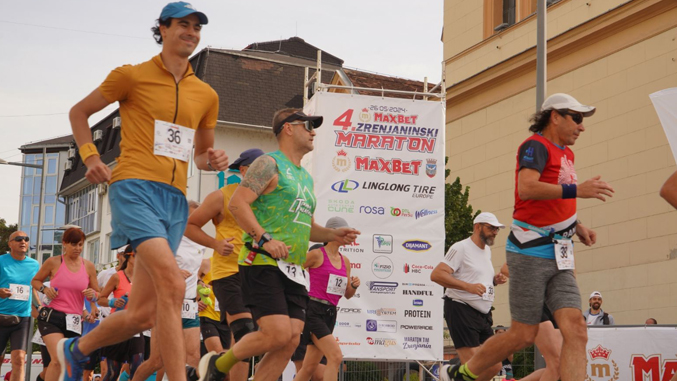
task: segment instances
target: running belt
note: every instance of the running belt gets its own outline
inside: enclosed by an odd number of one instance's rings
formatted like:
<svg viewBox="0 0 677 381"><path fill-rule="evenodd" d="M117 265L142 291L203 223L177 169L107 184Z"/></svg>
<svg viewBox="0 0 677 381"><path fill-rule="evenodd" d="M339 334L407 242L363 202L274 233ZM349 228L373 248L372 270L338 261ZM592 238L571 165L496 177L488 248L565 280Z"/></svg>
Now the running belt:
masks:
<svg viewBox="0 0 677 381"><path fill-rule="evenodd" d="M518 226L535 232L540 234L545 237L549 237L554 240L571 240L571 238L562 236L562 235L554 233L554 229L549 230L534 226L525 222L520 221L514 218L513 223Z"/></svg>

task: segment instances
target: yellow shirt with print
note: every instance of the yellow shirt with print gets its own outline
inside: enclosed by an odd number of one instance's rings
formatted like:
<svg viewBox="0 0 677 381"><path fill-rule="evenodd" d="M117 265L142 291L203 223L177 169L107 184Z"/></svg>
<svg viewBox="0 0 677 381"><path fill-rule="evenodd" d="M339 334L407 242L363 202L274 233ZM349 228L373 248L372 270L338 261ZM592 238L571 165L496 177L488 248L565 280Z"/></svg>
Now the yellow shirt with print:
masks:
<svg viewBox="0 0 677 381"><path fill-rule="evenodd" d="M243 245L243 231L237 223L234 217L228 209L228 205L232 196L239 184L230 184L219 189L223 194L223 210L224 218L219 224L215 226L216 230L216 239L221 240L228 238L234 238L230 243L234 245L233 251L230 255L224 256L217 253L213 254L211 261L213 279L221 279L238 273L238 255Z"/></svg>
<svg viewBox="0 0 677 381"><path fill-rule="evenodd" d="M185 194L186 190L188 162L154 154L155 120L168 122L192 129L213 129L217 124L219 102L217 93L208 85L195 76L191 64L178 83L164 65L160 54L148 61L137 65L124 65L113 70L99 88L105 99L111 103L118 101L120 106L121 128L120 155L117 159L118 164L113 170L111 184L117 181L128 179L139 179L164 183L175 187Z"/></svg>

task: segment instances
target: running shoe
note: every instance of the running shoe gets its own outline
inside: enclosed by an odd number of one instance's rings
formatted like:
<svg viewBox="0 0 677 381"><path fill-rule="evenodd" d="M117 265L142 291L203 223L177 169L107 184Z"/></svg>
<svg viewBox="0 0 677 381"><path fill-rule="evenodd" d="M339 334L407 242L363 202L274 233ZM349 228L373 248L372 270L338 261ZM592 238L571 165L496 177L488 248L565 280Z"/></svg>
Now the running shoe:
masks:
<svg viewBox="0 0 677 381"><path fill-rule="evenodd" d="M440 377L441 381L474 381L477 379L470 376L460 372L461 364L452 365L444 365L440 371Z"/></svg>
<svg viewBox="0 0 677 381"><path fill-rule="evenodd" d="M73 358L73 354L70 346L78 339L76 338L72 338L68 339L64 338L59 341L57 345L57 357L60 364L60 370L59 381L82 381L83 371L82 364Z"/></svg>
<svg viewBox="0 0 677 381"><path fill-rule="evenodd" d="M213 351L208 353L202 357L199 363L198 371L199 375L199 381L222 381L226 375L218 370L216 366L216 361L219 357L221 355Z"/></svg>

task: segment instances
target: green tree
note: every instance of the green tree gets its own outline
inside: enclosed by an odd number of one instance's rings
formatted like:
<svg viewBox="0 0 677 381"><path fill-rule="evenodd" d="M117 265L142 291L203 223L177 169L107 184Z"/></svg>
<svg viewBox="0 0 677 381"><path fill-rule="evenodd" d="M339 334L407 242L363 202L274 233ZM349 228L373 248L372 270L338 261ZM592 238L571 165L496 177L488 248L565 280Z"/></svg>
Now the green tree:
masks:
<svg viewBox="0 0 677 381"><path fill-rule="evenodd" d="M7 225L5 219L0 218L0 254L3 254L9 252L9 244L8 246L9 237L13 232L17 231L18 227L17 224Z"/></svg>
<svg viewBox="0 0 677 381"><path fill-rule="evenodd" d="M481 211L479 210L473 213L473 207L468 203L469 193L469 188L467 185L464 190L459 177L452 183L445 183L445 254L453 244L470 236L473 230L473 220ZM450 174L450 170L445 168L445 180ZM448 161L448 156L445 159L445 166Z"/></svg>

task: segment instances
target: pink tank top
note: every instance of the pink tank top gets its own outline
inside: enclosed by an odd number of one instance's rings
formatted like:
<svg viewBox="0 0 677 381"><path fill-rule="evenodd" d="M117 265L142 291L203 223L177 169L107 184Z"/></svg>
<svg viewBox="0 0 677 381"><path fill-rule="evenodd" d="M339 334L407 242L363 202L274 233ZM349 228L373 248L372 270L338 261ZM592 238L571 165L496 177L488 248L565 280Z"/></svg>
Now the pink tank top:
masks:
<svg viewBox="0 0 677 381"><path fill-rule="evenodd" d="M341 298L344 294L348 283L347 272L344 259L340 253L341 261L341 268L337 270L331 262L324 247L320 247L324 258L322 265L316 268L312 268L308 269L310 277L310 287L309 296L315 298L327 301L336 306Z"/></svg>
<svg viewBox="0 0 677 381"><path fill-rule="evenodd" d="M119 270L117 273L119 280L118 286L116 288L113 292L113 296L117 299L129 294L131 291L132 284L124 272L124 270ZM116 311L118 308L112 308L111 313ZM127 309L127 305L122 309Z"/></svg>
<svg viewBox="0 0 677 381"><path fill-rule="evenodd" d="M61 260L61 265L50 282L50 287L58 289L58 296L47 305L55 310L70 314L82 314L84 306L84 294L81 292L89 287L89 277L85 268L84 259L81 259L81 266L78 272L74 273L70 271L64 261L62 255Z"/></svg>

